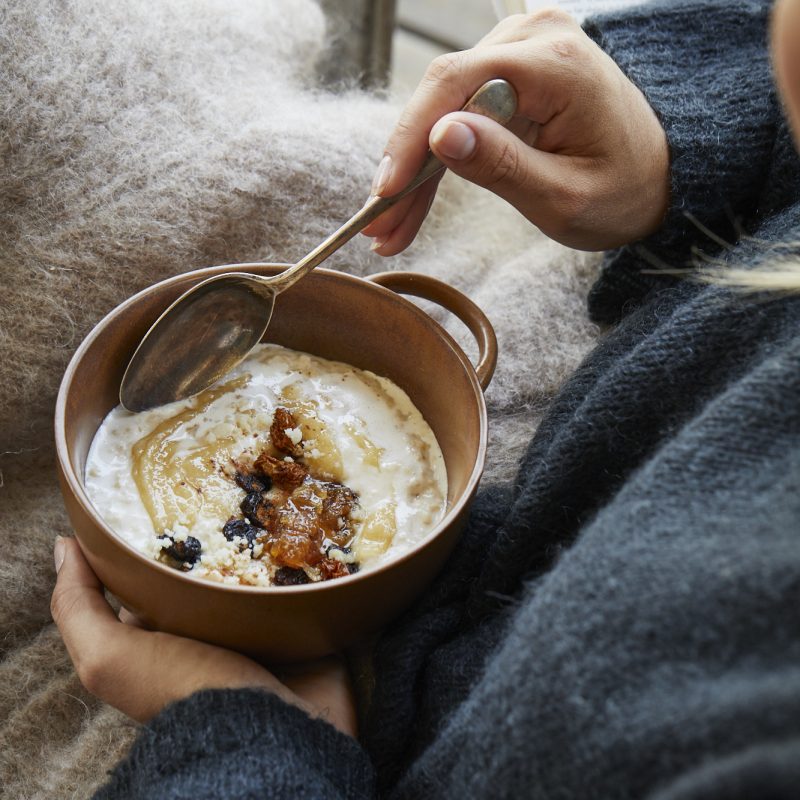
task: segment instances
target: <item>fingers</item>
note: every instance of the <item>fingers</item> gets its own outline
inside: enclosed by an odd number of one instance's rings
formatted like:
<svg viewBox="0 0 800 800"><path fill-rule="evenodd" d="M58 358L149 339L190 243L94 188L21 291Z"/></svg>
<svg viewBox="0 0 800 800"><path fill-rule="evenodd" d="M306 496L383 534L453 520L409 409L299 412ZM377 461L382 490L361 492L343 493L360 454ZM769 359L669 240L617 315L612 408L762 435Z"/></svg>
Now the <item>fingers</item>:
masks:
<svg viewBox="0 0 800 800"><path fill-rule="evenodd" d="M511 132L486 117L457 112L444 117L434 128L431 134L431 148L449 169L463 178L490 190L506 200L542 229L549 228L551 214L564 200L565 175L570 169L567 158L533 149ZM562 211L570 213L566 207Z"/></svg>
<svg viewBox="0 0 800 800"><path fill-rule="evenodd" d="M500 24L473 50L443 55L433 61L390 136L373 185L373 195L390 196L400 191L412 180L426 156L434 127L445 116L459 110L479 87L491 78L504 77L516 87L518 96L518 115L510 127L516 132L522 132L528 145L532 144L537 133L572 103L584 101L591 93L586 87L592 73L590 61L595 47L570 16L556 10L548 10L537 14L513 17ZM365 234L376 238L375 251L382 255L393 255L403 249L414 237L430 205L430 187L422 187L365 229ZM471 142L470 131L460 128L463 152L450 151L450 158L463 163L468 159ZM563 138L560 130L547 134L538 145L545 148L549 141L557 148ZM440 152L449 145L455 146L459 129L454 127L447 145L440 141Z"/></svg>
<svg viewBox="0 0 800 800"><path fill-rule="evenodd" d="M102 585L92 571L75 539L59 539L54 552L58 575L51 601L51 612L66 645L80 681L88 691L139 721L149 720L166 705L203 688L257 686L273 691L289 702L299 703L298 699L264 669L248 658L226 650L168 634L146 631L134 625L122 624L104 597ZM123 619L136 619L123 609L120 615Z"/></svg>
<svg viewBox="0 0 800 800"><path fill-rule="evenodd" d="M77 669L88 653L87 642L96 643L118 623L113 611L105 599L103 587L86 561L75 539L62 538L56 546L56 561L58 569L58 576L51 600L51 613Z"/></svg>
<svg viewBox="0 0 800 800"><path fill-rule="evenodd" d="M130 659L122 659L120 671L117 657L120 631L139 632L120 624L111 607L105 599L103 587L86 560L76 539L60 538L55 545L55 557L58 576L51 600L51 613L69 653L79 679L87 690L140 720L146 717L131 712L126 705L112 701L108 694L108 675L116 676L122 671L130 669Z"/></svg>
<svg viewBox="0 0 800 800"><path fill-rule="evenodd" d="M147 631L133 625L121 623L105 599L102 586L86 561L77 542L71 539L58 539L54 553L58 575L51 601L51 612L64 640L80 680L88 691L138 721L147 721L168 704L205 688L258 687L272 692L310 713L316 710L277 681L269 671L243 655L204 643L164 633ZM125 619L130 615L120 612Z"/></svg>
<svg viewBox="0 0 800 800"><path fill-rule="evenodd" d="M164 633L141 630L135 617L123 608L118 619L104 597L102 585L91 569L75 540L58 538L54 554L58 576L51 601L51 612L65 642L79 678L87 690L140 722L149 720L168 704L202 689L256 687L269 691L312 715L322 716L345 733L355 736L356 716L348 673L342 661L333 657L292 669L290 687L278 681L273 674L254 661L238 653L189 639ZM121 620L136 623L122 625Z"/></svg>
<svg viewBox="0 0 800 800"><path fill-rule="evenodd" d="M407 247L414 239L431 206L442 176L438 175L430 179L411 195L398 203L371 224L364 232L368 236L374 237L373 250L383 256L395 255Z"/></svg>
<svg viewBox="0 0 800 800"><path fill-rule="evenodd" d="M382 163L373 192L385 197L396 193L410 182L425 157L429 133L436 121L446 114L460 109L477 89L488 80L499 77L507 78L518 91L520 105L519 114L544 124L570 99L570 93L580 77L581 53L590 46L589 40L569 16L557 10L535 15L521 16L485 39L481 46L469 50L446 54L434 59L406 107L388 141Z"/></svg>

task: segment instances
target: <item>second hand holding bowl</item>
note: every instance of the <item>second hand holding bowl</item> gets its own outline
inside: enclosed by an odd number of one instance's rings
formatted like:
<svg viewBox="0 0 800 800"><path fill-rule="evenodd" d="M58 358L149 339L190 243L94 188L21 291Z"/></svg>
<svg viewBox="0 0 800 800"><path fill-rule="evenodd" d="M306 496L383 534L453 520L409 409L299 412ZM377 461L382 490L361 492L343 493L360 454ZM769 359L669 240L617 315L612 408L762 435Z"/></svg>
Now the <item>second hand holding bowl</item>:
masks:
<svg viewBox="0 0 800 800"><path fill-rule="evenodd" d="M374 197L340 228L296 264L273 277L262 277L243 272L232 272L203 281L182 295L166 309L151 327L135 351L123 377L120 390L121 405L130 411L142 411L189 397L209 387L242 361L263 336L271 318L276 296L300 279L398 201L446 167L430 152L421 169L406 188L391 197ZM516 93L509 83L500 78L485 83L464 106L462 110L485 115L505 126L516 112Z"/></svg>

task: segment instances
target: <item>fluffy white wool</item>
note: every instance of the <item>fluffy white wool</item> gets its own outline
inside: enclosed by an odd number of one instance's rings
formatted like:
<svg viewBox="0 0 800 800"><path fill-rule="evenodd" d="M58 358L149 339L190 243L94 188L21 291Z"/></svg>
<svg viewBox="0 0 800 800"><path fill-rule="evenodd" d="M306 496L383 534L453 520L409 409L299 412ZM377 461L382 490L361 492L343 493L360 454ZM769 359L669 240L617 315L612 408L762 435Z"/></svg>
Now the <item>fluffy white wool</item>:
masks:
<svg viewBox="0 0 800 800"><path fill-rule="evenodd" d="M0 783L7 798L87 797L130 742L135 726L87 695L77 682L49 615L53 537L70 531L55 484L51 427L54 401L62 370L83 336L101 316L134 291L171 274L209 264L253 260L294 261L361 206L386 137L401 108L395 103L354 91L332 95L318 89L314 65L325 44L323 15L311 0L223 0L130 0L126 2L28 0L0 7L0 288L0 527L3 543L0 578ZM387 262L372 254L362 237L346 246L328 264L355 274L407 268L441 277L470 294L493 320L500 344L500 362L487 396L493 426L486 481L508 477L548 400L592 343L595 332L584 316L584 297L597 260L552 244L500 200L449 176L420 237L406 254ZM474 348L457 323L446 321L468 351Z"/></svg>

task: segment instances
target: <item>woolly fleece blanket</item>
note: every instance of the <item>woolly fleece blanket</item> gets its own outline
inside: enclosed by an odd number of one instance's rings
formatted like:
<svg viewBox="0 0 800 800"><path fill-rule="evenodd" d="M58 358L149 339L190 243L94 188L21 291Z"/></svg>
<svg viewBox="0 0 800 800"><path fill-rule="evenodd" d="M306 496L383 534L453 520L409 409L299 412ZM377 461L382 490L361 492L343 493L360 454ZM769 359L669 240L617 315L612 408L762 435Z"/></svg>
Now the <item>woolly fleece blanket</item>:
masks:
<svg viewBox="0 0 800 800"><path fill-rule="evenodd" d="M93 792L136 735L137 725L87 694L78 682L49 614L53 538L72 533L56 486L52 418L59 381L70 356L93 325L119 302L152 282L199 266L240 261L295 261L364 203L383 145L404 101L343 87L323 90L318 68L327 44L324 15L312 0L180 0L107 3L100 0L27 0L0 7L0 532L0 793L5 798L85 798ZM449 175L417 242L403 255L387 261L375 256L362 236L338 252L327 265L359 276L387 269L413 270L442 278L470 295L487 312L497 331L500 350L498 369L487 394L492 429L485 483L512 479L517 460L554 392L591 346L597 333L585 314L585 296L598 260L555 245L495 197ZM442 321L474 357L469 337L444 315Z"/></svg>

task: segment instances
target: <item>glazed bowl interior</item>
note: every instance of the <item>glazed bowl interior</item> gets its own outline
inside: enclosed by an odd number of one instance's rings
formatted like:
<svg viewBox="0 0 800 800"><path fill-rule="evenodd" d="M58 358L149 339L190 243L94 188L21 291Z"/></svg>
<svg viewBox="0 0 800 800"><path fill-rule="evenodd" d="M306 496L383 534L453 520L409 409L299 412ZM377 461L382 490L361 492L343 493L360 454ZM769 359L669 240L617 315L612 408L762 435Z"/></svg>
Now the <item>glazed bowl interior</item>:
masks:
<svg viewBox="0 0 800 800"><path fill-rule="evenodd" d="M93 330L76 353L61 385L56 416L56 435L62 487L70 517L89 560L103 582L132 610L154 627L232 647L272 661L311 657L343 647L382 625L409 604L432 579L455 544L482 470L486 443L486 408L475 371L463 352L436 322L410 301L369 281L320 268L279 296L264 340L371 371L386 377L405 390L433 430L442 450L448 478L447 513L435 530L409 552L384 565L337 580L295 587L233 586L198 580L145 557L107 527L86 496L83 478L87 457L94 435L108 412L119 403L119 386L126 364L139 341L164 308L191 285L231 267L219 267L188 273L150 287L116 308ZM273 275L279 268L264 267L250 270Z"/></svg>

